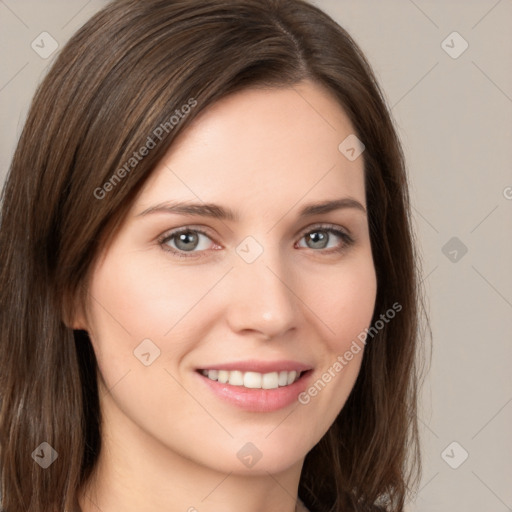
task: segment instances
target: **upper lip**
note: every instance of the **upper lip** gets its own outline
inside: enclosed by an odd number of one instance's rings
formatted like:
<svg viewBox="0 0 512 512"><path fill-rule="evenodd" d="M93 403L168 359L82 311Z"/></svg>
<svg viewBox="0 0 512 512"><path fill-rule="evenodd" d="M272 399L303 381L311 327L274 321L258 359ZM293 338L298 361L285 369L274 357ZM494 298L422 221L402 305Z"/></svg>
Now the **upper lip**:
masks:
<svg viewBox="0 0 512 512"><path fill-rule="evenodd" d="M237 370L245 372L251 371L261 373L267 373L283 371L292 371L294 370L298 372L305 371L312 369L313 366L295 361L287 360L265 361L259 360L243 360L245 361L231 362L203 366L203 367L197 369L204 370L223 370L232 371Z"/></svg>

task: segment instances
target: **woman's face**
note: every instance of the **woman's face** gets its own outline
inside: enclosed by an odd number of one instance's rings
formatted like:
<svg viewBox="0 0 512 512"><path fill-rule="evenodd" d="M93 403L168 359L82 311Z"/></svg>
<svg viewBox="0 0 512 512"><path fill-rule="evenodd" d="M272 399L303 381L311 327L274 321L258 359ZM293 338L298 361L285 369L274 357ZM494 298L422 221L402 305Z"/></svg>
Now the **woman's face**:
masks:
<svg viewBox="0 0 512 512"><path fill-rule="evenodd" d="M109 431L118 443L131 443L129 450L160 457L162 461L178 457L225 473L276 472L301 463L304 457L326 432L345 403L359 372L363 351L352 351L352 360L336 365L371 321L376 295L376 277L371 250L366 209L363 163L364 153L355 160L342 142L355 131L338 103L321 86L307 81L291 88L243 91L222 100L203 112L179 138L149 178L114 240L93 269L87 315L77 319L74 326L88 330L97 357L102 411ZM339 208L311 208L315 205L342 200L347 202Z"/></svg>

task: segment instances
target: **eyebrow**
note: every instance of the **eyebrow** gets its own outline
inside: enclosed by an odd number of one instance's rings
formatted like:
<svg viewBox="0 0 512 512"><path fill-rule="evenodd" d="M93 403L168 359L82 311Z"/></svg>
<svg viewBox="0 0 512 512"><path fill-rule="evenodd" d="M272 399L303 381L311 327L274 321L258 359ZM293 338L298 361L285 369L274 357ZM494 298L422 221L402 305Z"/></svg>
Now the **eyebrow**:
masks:
<svg viewBox="0 0 512 512"><path fill-rule="evenodd" d="M167 201L148 208L137 215L137 217L144 216L154 213L172 213L177 214L208 217L227 221L238 222L240 218L238 214L231 209L212 203L200 203ZM315 203L311 203L303 206L299 212L298 217L303 218L315 215L328 213L335 210L352 208L359 211L366 215L367 213L366 208L358 201L352 198L340 198L342 199L331 200Z"/></svg>

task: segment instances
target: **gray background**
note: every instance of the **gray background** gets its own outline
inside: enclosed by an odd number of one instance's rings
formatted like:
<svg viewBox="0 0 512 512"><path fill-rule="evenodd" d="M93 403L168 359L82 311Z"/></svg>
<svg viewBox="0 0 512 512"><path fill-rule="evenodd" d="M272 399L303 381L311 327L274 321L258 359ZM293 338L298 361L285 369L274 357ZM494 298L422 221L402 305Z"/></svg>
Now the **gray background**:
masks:
<svg viewBox="0 0 512 512"><path fill-rule="evenodd" d="M424 473L416 503L410 507L410 512L499 512L512 511L512 373L510 369L512 342L512 0L451 1L405 0L318 0L314 3L331 15L354 36L371 62L383 88L401 136L408 161L414 210L414 223L423 257L423 278L427 293L434 340L431 370L423 388L421 419ZM107 2L103 0L0 0L0 41L1 55L0 84L0 178L3 182L34 91L55 55L43 60L30 45L45 30L62 46L74 31Z"/></svg>

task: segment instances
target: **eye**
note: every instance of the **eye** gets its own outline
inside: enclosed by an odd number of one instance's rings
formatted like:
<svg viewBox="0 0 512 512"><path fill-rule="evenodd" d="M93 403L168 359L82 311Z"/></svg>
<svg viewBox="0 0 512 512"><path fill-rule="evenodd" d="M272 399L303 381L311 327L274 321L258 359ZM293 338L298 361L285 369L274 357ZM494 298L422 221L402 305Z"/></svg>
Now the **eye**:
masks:
<svg viewBox="0 0 512 512"><path fill-rule="evenodd" d="M202 252L208 249L208 243L201 239L207 239L211 241L210 237L202 230L186 227L164 235L164 237L158 241L163 247L163 249L172 253L180 257L189 257L188 253ZM192 256L200 256L196 254L191 255Z"/></svg>
<svg viewBox="0 0 512 512"><path fill-rule="evenodd" d="M303 235L301 239L305 239L307 248L318 250L330 249L329 250L322 251L327 253L340 252L344 250L354 243L353 239L349 234L335 226L329 225L321 225L309 230L305 233ZM336 238L341 240L341 242L336 243ZM334 240L334 245L330 243ZM298 245L304 248L304 245Z"/></svg>
<svg viewBox="0 0 512 512"><path fill-rule="evenodd" d="M185 258L202 257L207 251L213 241L205 231L196 228L188 227L184 227L163 235L158 241L164 250L180 258ZM299 247L304 247L312 249L316 252L320 252L328 254L335 253L340 253L354 243L353 239L349 234L337 227L332 225L321 225L304 232L301 238L306 240L306 246L299 244ZM334 246L332 243L334 239Z"/></svg>

